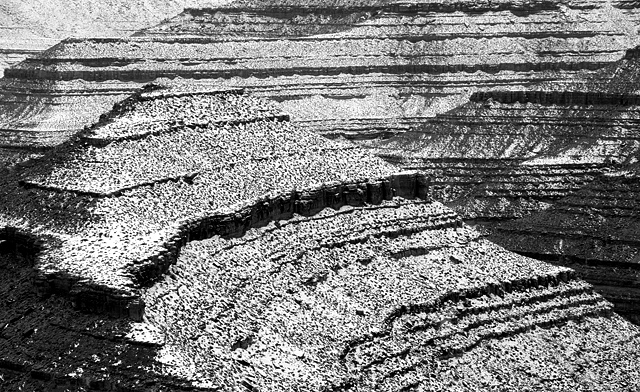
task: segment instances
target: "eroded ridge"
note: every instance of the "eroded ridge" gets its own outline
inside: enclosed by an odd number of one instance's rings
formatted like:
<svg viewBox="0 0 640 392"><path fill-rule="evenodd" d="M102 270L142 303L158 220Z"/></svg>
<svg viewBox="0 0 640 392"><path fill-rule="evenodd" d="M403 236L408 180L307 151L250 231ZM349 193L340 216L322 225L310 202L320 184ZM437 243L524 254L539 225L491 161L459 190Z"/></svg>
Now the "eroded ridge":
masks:
<svg viewBox="0 0 640 392"><path fill-rule="evenodd" d="M640 116L638 101L638 70L637 49L630 49L619 61L591 75L583 75L570 81L554 81L531 87L482 91L472 94L468 103L427 121L419 128L380 143L370 143L381 157L407 168L423 170L431 176L434 197L446 202L464 217L485 222L518 218L543 210L604 174L620 170L636 163L640 144L637 133Z"/></svg>
<svg viewBox="0 0 640 392"><path fill-rule="evenodd" d="M59 292L73 295L77 307L122 316L141 318L144 304L139 301L139 289L159 278L176 259L182 246L191 240L220 235L240 235L254 225L289 216L294 213L311 214L322 208L377 203L395 196L426 198L427 180L415 172L399 172L367 152L298 129L283 118L271 118L269 114L273 107L269 102L236 93L214 93L186 88L181 93L157 90L115 106L114 110L81 136L35 160L7 172L2 189L2 227L9 227L45 240L37 264L39 273L37 281L43 292ZM158 120L154 113L170 113L174 111L185 118L205 118L203 125ZM106 143L90 143L86 139L99 136ZM220 123L221 116L238 119ZM131 128L132 117L137 125Z"/></svg>
<svg viewBox="0 0 640 392"><path fill-rule="evenodd" d="M524 103L502 104L490 100L483 103L470 103L427 122L417 129L379 144L374 148L378 155L406 169L420 170L431 176L433 197L446 203L466 218L486 221L518 218L547 208L556 201L578 190L599 176L634 160L640 145L635 134L637 107L613 108L607 105L569 106Z"/></svg>
<svg viewBox="0 0 640 392"><path fill-rule="evenodd" d="M498 164L494 174L472 178L445 171L446 187L459 199L450 204L462 215L482 222L484 228L496 229L490 238L509 249L564 265L572 265L585 278L616 304L618 311L637 321L638 298L636 285L638 244L636 240L637 225L634 182L637 177L639 108L638 104L638 52L636 48L628 50L624 58L595 74L562 84L548 83L538 88L519 91L500 91L476 95L484 100L468 104L448 114L448 119L476 137L474 144L477 148L467 145L470 150L487 146L479 134L488 135L490 126L497 135L509 124L514 135L507 137L504 145L492 144L498 152L503 151L512 157L514 169ZM479 114L487 118L486 124L473 118ZM443 135L434 136L434 140L445 140Z"/></svg>
<svg viewBox="0 0 640 392"><path fill-rule="evenodd" d="M147 305L144 327L166 338L158 356L168 365L169 374L194 377L193 369L197 367L199 377L211 384L287 391L299 384L316 385L329 390L400 390L407 387L426 386L440 377L432 368L454 357L463 357L491 342L529 333L539 327L554 328L572 321L589 323L611 313L611 305L593 292L588 284L576 280L572 271L512 254L486 241L475 231L461 225L460 220L446 218L449 212L442 204L396 199L373 206L326 209L310 217L296 216L255 229L236 239L215 238L188 243L166 277L142 295Z"/></svg>
<svg viewBox="0 0 640 392"><path fill-rule="evenodd" d="M60 144L98 118L98 114L123 96L161 78L184 78L203 85L247 88L250 92L277 99L294 120L306 128L330 137L343 137L358 141L390 137L419 128L423 121L462 105L476 91L491 88L526 88L545 81L566 82L578 76L589 75L621 58L625 50L638 44L635 14L610 1L579 2L571 1L503 1L481 2L464 0L453 2L414 1L410 2L369 1L332 3L242 2L216 8L187 9L179 15L127 38L69 39L8 70L0 85L0 106L11 116L0 120L0 139L4 160L18 160L24 157L12 150L19 147L28 151ZM102 110L84 110L96 101L109 102ZM24 111L37 106L37 124ZM83 118L69 115L82 110Z"/></svg>
<svg viewBox="0 0 640 392"><path fill-rule="evenodd" d="M87 132L83 136L83 140L96 145L104 145L116 141L143 139L150 135L154 136L184 128L203 128L209 126L218 126L244 124L265 120L280 121L289 121L289 116L283 113L273 104L244 95L243 89L224 89L208 91L201 91L159 92L150 85L147 89L121 102L110 112L110 116L118 118L112 123L108 123L110 118L103 118ZM194 95L201 99L193 99Z"/></svg>
<svg viewBox="0 0 640 392"><path fill-rule="evenodd" d="M545 328L572 320L581 320L586 317L612 314L611 305L594 292L588 284L577 281L557 283L552 277L550 286L539 286L512 288L507 283L507 291L495 296L476 298L455 292L451 297L461 296L458 300L444 299L439 306L417 306L393 320L390 330L360 341L345 351L345 362L357 373L363 374L363 381L370 389L401 390L409 388L416 388L425 383L425 374L434 369L438 360L462 355L489 341L502 339L540 327Z"/></svg>
<svg viewBox="0 0 640 392"><path fill-rule="evenodd" d="M17 388L116 391L131 389L143 391L294 390L313 385L322 390L380 391L425 388L444 391L470 383L485 388L501 384L509 374L519 380L510 390L514 391L531 384L579 388L606 380L609 387L619 390L636 386L625 378L634 371L627 363L638 353L628 348L639 340L640 331L612 314L610 305L591 291L591 286L575 279L573 271L516 255L486 241L479 233L463 225L459 217L440 203L396 197L391 200L315 210L307 215L295 214L251 227L235 237L216 235L184 244L177 260L155 284L142 291L140 301L146 303L145 317L139 322L72 311L69 299L58 295L42 298L28 281L36 273L17 254L4 254L6 247L0 245L0 267L7 268L4 278L14 283L0 312L8 321L0 331L1 369L4 385ZM451 370L468 369L459 375ZM591 377L566 377L571 374Z"/></svg>

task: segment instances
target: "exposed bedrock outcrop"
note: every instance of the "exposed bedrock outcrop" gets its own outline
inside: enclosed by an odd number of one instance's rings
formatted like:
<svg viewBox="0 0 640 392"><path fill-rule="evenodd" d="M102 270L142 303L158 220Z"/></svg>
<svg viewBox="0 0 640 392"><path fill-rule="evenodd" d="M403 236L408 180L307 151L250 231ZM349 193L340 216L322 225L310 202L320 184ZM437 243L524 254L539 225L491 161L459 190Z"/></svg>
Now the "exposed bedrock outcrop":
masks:
<svg viewBox="0 0 640 392"><path fill-rule="evenodd" d="M4 169L0 181L0 254L0 266L9 272L1 276L10 282L2 317L0 374L10 388L122 391L219 390L256 390L284 391L309 389L373 391L424 388L439 390L499 387L517 392L535 384L546 389L602 387L630 391L637 389L638 329L611 312L612 306L570 270L512 253L484 239L480 233L464 225L459 214L431 199L433 180L416 171L402 171L364 149L323 137L297 126L271 101L226 88L208 90L199 84L178 84L145 89L117 104L91 127L35 159ZM30 263L17 254L24 249L39 250Z"/></svg>
<svg viewBox="0 0 640 392"><path fill-rule="evenodd" d="M464 143L455 146L468 153L484 146L492 146L485 151L505 152L505 142L515 164L503 162L502 168L478 177L476 184L466 176L454 175L452 170L444 189L455 195L449 205L487 229L492 239L511 250L572 266L614 302L620 312L637 322L638 307L635 262L638 252L638 244L635 237L637 208L634 197L638 154L638 119L640 115L637 104L638 78L637 50L632 49L618 62L589 77L560 85L550 83L533 90L488 92L475 94L472 100L478 101L441 116L443 121L458 125L468 132ZM524 136L516 143L506 134L501 142L489 142L476 134L501 135L502 124L513 124L512 130ZM416 146L429 146L424 155L447 143L422 143L428 140L451 140L428 133L438 128L434 127L414 139ZM408 142L394 146L388 154L397 161L402 162L399 146L413 146ZM563 170L555 180L535 174L559 169ZM420 161L420 151L414 147L413 166ZM437 180L443 173L431 170ZM528 176L520 177L513 174L524 171ZM484 122L473 119L477 115L482 115ZM541 144L536 135L545 135Z"/></svg>
<svg viewBox="0 0 640 392"><path fill-rule="evenodd" d="M144 307L135 288L150 284L175 263L181 248L189 241L217 236L240 236L250 227L288 218L294 214L309 215L327 207L338 208L344 205L376 204L397 197L427 199L428 182L417 172L399 172L370 154L292 127L270 102L244 95L238 90L204 91L187 89L176 92L146 90L119 103L96 124L71 141L37 159L7 171L3 193L3 227L8 227L7 233L21 232L44 238L38 263L40 271L36 283L44 293L72 294L77 308L141 319ZM173 197L182 198L188 209L177 207ZM451 215L449 224L457 226L462 223ZM145 197L150 192L163 195L161 199ZM237 183L246 179L253 179L250 186ZM43 215L40 211L50 211L52 215Z"/></svg>
<svg viewBox="0 0 640 392"><path fill-rule="evenodd" d="M56 113L79 110L99 94L112 102L118 101L117 93L130 92L158 78L186 78L203 85L221 85L245 88L248 92L278 100L295 121L309 129L328 136L362 140L391 137L420 127L421 122L464 103L471 93L479 89L520 86L528 87L546 81L566 81L578 74L590 74L620 58L626 49L637 45L637 31L633 17L607 2L576 3L572 2L464 1L446 3L426 1L406 3L364 1L329 4L311 3L242 3L213 9L190 9L153 27L141 31L134 37L119 39L67 39L43 53L8 70L0 90L0 105L9 90L13 89L12 97L39 84L49 84L63 96L75 97L53 108L52 94L44 92L39 103L44 106L37 126L23 123L26 115L22 104L3 104L3 112L16 114L0 123L0 128L18 136L6 139L6 146L47 147L59 143L95 120L98 110L74 123Z"/></svg>
<svg viewBox="0 0 640 392"><path fill-rule="evenodd" d="M627 173L604 176L556 203L550 209L516 221L500 224L489 237L512 250L572 267L584 278L596 286L598 290L616 305L616 310L628 317L635 322L640 321L638 314L640 303L638 299L638 260L640 260L640 244L637 239L638 230L637 175Z"/></svg>
<svg viewBox="0 0 640 392"><path fill-rule="evenodd" d="M0 255L0 266L9 269L2 278L16 280L0 313L12 313L2 331L0 372L7 386L50 389L114 391L249 390L256 388L284 391L313 384L327 389L386 390L427 385L442 392L460 383L460 379L445 369L457 368L478 357L491 357L496 366L464 372L466 382L484 386L504 382L504 365L547 366L549 374L559 377L578 371L570 364L577 360L591 374L590 383L599 384L606 373L606 384L621 391L636 388L624 378L635 371L622 363L638 354L628 348L635 342L638 330L611 313L611 306L570 270L518 256L488 242L469 228L443 224L440 217L449 210L438 204L397 198L376 205L344 206L338 210L327 208L308 216L297 215L249 230L237 238L215 236L185 245L176 264L169 269L166 276L142 294L147 306L145 320L137 323L76 312L65 298L55 295L42 298L29 283L34 271L17 267L18 256ZM526 370L517 370L518 386L540 383L553 387L555 377L545 378ZM583 363L568 350L588 347L600 357ZM567 378L580 387L580 378ZM560 361L550 361L550 353Z"/></svg>
<svg viewBox="0 0 640 392"><path fill-rule="evenodd" d="M448 203L464 216L471 219L508 219L517 218L548 207L551 203L576 191L600 175L635 161L640 143L636 134L638 111L636 106L590 105L544 105L537 103L500 103L491 100L470 103L427 122L418 130L405 133L382 143L372 144L375 152L389 161L407 168L421 170L431 177L433 197Z"/></svg>
<svg viewBox="0 0 640 392"><path fill-rule="evenodd" d="M640 94L624 94L594 91L548 91L531 90L527 91L491 91L477 92L470 96L470 101L479 102L490 100L506 104L521 103L530 103L544 105L601 105L624 106L638 106L640 103ZM596 117L595 121L600 120Z"/></svg>
<svg viewBox="0 0 640 392"><path fill-rule="evenodd" d="M386 203L375 209L326 210L312 218L300 217L248 232L241 238L228 240L216 238L191 244L183 250L178 264L169 271L171 278L160 282L146 293L148 324L165 328L171 335L163 350L174 355L175 372L189 372L194 363L216 384L246 383L250 386L287 390L302 382L336 389L383 390L427 382L421 369L450 356L461 355L491 339L525 332L534 325L544 326L543 313L549 316L548 323L561 322L556 307L566 310L565 316L605 310L586 295L566 271L555 277L538 272L536 278L497 278L497 283L477 286L473 283L482 273L511 275L513 265L529 261L508 258L513 264L508 270L487 261L502 259L505 255L467 228L429 228L416 218L388 221L389 214L399 217L418 207L427 221L433 206L404 201L398 206ZM225 370L237 359L248 363L240 380L228 379L218 362L206 353L215 348L228 361ZM394 226L407 224L415 227L410 236L387 231ZM202 316L200 326L192 325L184 307ZM440 278L459 288L441 293ZM505 302L484 302L491 292L498 293ZM453 329L442 317L452 317L460 322ZM555 296L556 306L543 300L547 295ZM202 266L201 255L207 255L208 266ZM519 302L516 313L505 310ZM193 291L180 289L189 281ZM241 272L233 266L237 263L244 266ZM368 223L375 214L377 224ZM416 279L405 280L406 273Z"/></svg>
<svg viewBox="0 0 640 392"><path fill-rule="evenodd" d="M230 0L133 0L128 2L126 6L110 2L95 3L89 0L61 0L54 3L47 0L6 0L0 12L0 23L2 27L2 34L0 38L0 78L4 69L35 55L45 50L63 39L70 37L118 37L127 36L142 28L158 22L179 12L187 5L193 6L223 4Z"/></svg>
<svg viewBox="0 0 640 392"><path fill-rule="evenodd" d="M384 200L389 200L395 196L413 198L420 196L425 197L426 191L425 182L414 173L407 173L367 183L341 183L329 184L322 188L303 190L271 198L267 197L248 202L240 209L192 219L184 222L176 228L168 242L160 244L158 253L139 261L128 271L132 276L134 284L138 286L150 285L165 274L168 268L176 262L182 247L190 241L206 239L216 236L231 237L241 236L252 227L265 225L269 222L287 219L295 214L305 216L311 215L325 208L339 208L346 205L357 206L365 204L377 204ZM136 320L141 320L144 313L144 303L140 301L139 295L127 295L109 287L101 287L90 282L81 282L79 276L60 275L55 273L48 273L39 276L36 282L43 292L69 294L73 296L75 308L82 310L108 314L118 317L130 317ZM434 218L438 227L458 227L462 225L462 221L453 215ZM402 230L406 234L410 233Z"/></svg>
<svg viewBox="0 0 640 392"><path fill-rule="evenodd" d="M27 58L36 54L41 51L30 49L12 49L2 48L0 51L0 78L3 77L5 69L15 65L23 61ZM47 48L44 46L43 50Z"/></svg>
<svg viewBox="0 0 640 392"><path fill-rule="evenodd" d="M407 169L420 169L430 177L432 197L445 202L479 229L486 231L491 239L511 250L574 267L616 305L620 313L637 322L638 307L635 260L638 250L634 227L637 211L632 194L636 174L614 174L620 170L635 172L640 144L638 137L638 58L636 49L630 49L621 60L592 75L563 83L548 82L534 88L482 91L471 94L470 102L427 121L420 129L404 133L381 143L370 143L380 156Z"/></svg>

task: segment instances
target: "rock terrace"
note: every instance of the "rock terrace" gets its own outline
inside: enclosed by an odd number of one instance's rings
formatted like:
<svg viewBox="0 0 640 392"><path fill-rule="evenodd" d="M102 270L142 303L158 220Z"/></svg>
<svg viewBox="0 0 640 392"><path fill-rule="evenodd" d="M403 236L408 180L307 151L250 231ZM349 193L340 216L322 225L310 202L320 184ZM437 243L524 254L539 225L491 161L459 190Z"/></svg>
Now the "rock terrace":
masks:
<svg viewBox="0 0 640 392"><path fill-rule="evenodd" d="M613 313L612 299L616 311L637 322L637 200L638 16L636 1L506 1L376 1L238 2L219 8L192 8L127 38L69 39L8 70L0 85L0 265L4 272L0 333L0 377L10 390L283 390L637 390L638 328Z"/></svg>

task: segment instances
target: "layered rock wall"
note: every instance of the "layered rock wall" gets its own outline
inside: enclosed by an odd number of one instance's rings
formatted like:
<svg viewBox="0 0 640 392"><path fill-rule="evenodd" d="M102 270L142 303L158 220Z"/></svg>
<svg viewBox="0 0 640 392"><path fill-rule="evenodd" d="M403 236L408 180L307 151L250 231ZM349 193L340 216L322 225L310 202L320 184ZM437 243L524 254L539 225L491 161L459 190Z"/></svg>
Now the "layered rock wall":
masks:
<svg viewBox="0 0 640 392"><path fill-rule="evenodd" d="M627 94L611 93L595 91L588 92L578 91L549 91L530 90L526 91L491 91L477 92L471 95L470 100L474 102L480 102L491 100L505 104L522 103L531 103L543 105L601 105L624 106L636 106L640 105L640 95L636 94Z"/></svg>
<svg viewBox="0 0 640 392"><path fill-rule="evenodd" d="M515 251L573 268L616 305L616 310L635 322L639 322L637 311L640 306L637 279L639 275L640 245L637 240L638 229L637 178L634 174L620 175L611 174L600 178L567 197L559 201L548 210L522 219L500 225L492 233L490 238Z"/></svg>
<svg viewBox="0 0 640 392"><path fill-rule="evenodd" d="M329 184L325 187L300 191L271 198L263 198L246 202L245 206L233 211L199 218L193 218L180 224L169 242L160 245L162 251L146 259L138 261L132 272L136 284L144 286L150 284L165 274L168 268L176 262L181 248L189 242L210 238L215 236L232 237L241 236L252 227L259 227L273 221L287 219L295 215L310 216L325 208L339 208L346 205L359 206L366 204L376 205L385 200L390 200L394 197L413 198L420 197L425 198L428 192L427 183L423 177L416 173L407 173L397 175L375 182ZM78 282L76 278L62 274L48 274L38 276L36 283L44 293L72 294L76 308L87 311L109 314L116 317L130 317L135 320L141 320L144 313L144 305L137 296L123 295L109 288L105 288L89 283ZM453 216L442 216L442 223L437 227L460 227L463 221Z"/></svg>
<svg viewBox="0 0 640 392"><path fill-rule="evenodd" d="M408 3L367 1L324 4L314 2L294 4L282 1L274 3L242 3L218 8L188 9L181 14L126 39L70 39L9 70L3 88L31 89L35 83L49 84L85 97L132 90L158 78L187 78L202 85L220 85L245 88L249 92L278 100L295 121L309 129L327 136L363 140L386 138L419 128L424 121L464 103L477 89L516 86L528 87L541 82L571 80L577 73L589 74L617 60L637 39L633 18L608 2L579 3L569 2L480 2L462 1L445 3L426 1ZM0 127L24 136L24 145L49 146L96 120L63 126L67 132L50 132L51 138L45 138L47 127L20 126L19 120L8 120ZM5 105L5 112L17 112L16 108Z"/></svg>

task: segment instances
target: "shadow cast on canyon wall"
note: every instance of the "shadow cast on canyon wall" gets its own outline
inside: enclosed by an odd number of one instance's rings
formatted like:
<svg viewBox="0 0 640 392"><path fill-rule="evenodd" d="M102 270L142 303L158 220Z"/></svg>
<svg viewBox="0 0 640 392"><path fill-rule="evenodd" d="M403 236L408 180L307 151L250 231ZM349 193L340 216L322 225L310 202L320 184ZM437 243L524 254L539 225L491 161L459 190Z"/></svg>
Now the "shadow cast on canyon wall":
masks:
<svg viewBox="0 0 640 392"><path fill-rule="evenodd" d="M41 293L34 283L37 273L34 267L37 252L27 245L9 240L6 236L0 236L0 353L0 376L5 390L51 391L84 390L111 391L156 391L183 390L184 382L160 376L157 368L152 368L158 347L151 344L145 344L128 339L132 324L129 320L109 318L103 315L88 314L74 310L70 299L53 294Z"/></svg>

